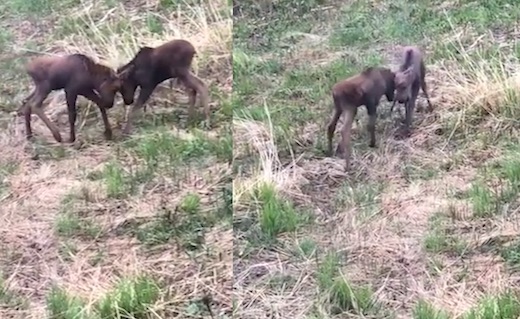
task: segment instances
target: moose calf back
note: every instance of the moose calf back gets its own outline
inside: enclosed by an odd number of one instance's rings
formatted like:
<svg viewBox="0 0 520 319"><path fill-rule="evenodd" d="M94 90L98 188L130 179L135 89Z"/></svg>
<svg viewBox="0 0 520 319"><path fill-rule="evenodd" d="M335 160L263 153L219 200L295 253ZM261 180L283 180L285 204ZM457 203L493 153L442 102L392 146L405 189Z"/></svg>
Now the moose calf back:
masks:
<svg viewBox="0 0 520 319"><path fill-rule="evenodd" d="M341 98L346 103L352 106L358 107L362 105L366 105L372 103L377 103L383 95L393 93L393 86L394 75L390 69L377 67L368 67L360 73L337 83L333 87L333 95ZM393 99L392 95L389 99Z"/></svg>
<svg viewBox="0 0 520 319"><path fill-rule="evenodd" d="M181 39L175 39L159 46L154 49L153 54L153 58L156 63L161 66L168 67L172 67L189 69L193 61L194 56L196 55L196 51L193 45L189 41Z"/></svg>

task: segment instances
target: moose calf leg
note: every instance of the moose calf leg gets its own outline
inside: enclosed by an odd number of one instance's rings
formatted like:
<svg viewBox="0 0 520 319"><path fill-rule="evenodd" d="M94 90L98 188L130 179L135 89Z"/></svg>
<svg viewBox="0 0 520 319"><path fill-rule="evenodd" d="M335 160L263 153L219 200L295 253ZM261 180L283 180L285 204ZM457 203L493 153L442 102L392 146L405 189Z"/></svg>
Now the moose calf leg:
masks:
<svg viewBox="0 0 520 319"><path fill-rule="evenodd" d="M23 109L25 121L26 135L26 139L29 140L32 138L33 134L32 135L31 120L32 110L30 105L28 105Z"/></svg>
<svg viewBox="0 0 520 319"><path fill-rule="evenodd" d="M394 99L390 109L390 113L391 115L393 111L396 103L396 100Z"/></svg>
<svg viewBox="0 0 520 319"><path fill-rule="evenodd" d="M75 132L75 124L77 117L77 111L76 106L77 94L73 93L70 93L66 92L66 98L68 111L68 115L70 128L70 132L69 143L74 143L76 139Z"/></svg>
<svg viewBox="0 0 520 319"><path fill-rule="evenodd" d="M194 108L196 100L197 91L193 89L187 89L189 100L188 116L189 118L193 118L195 109Z"/></svg>
<svg viewBox="0 0 520 319"><path fill-rule="evenodd" d="M341 131L342 135L342 140L340 144L341 145L340 150L344 155L345 163L345 172L349 169L350 164L351 148L351 132L354 118L356 114L357 108L350 107L346 112L344 124Z"/></svg>
<svg viewBox="0 0 520 319"><path fill-rule="evenodd" d="M431 112L433 111L433 107L430 101L429 96L427 92L427 86L424 79L422 79L421 84L421 88L424 93L427 100L428 106L428 111Z"/></svg>
<svg viewBox="0 0 520 319"><path fill-rule="evenodd" d="M412 105L413 105L411 100L410 100L405 103L405 122L404 120L405 128L405 134L410 134L410 130L412 119L412 114L413 110Z"/></svg>
<svg viewBox="0 0 520 319"><path fill-rule="evenodd" d="M335 108L333 116L327 126L327 135L328 143L327 154L328 156L332 156L332 142L335 130L342 113L341 109L337 108Z"/></svg>
<svg viewBox="0 0 520 319"><path fill-rule="evenodd" d="M147 87L142 87L136 102L132 107L131 105L127 113L126 120L126 124L123 130L123 134L125 135L129 135L132 129L132 123L134 119L135 115L136 112L140 110L149 98L153 92L156 86L145 86Z"/></svg>
<svg viewBox="0 0 520 319"><path fill-rule="evenodd" d="M111 140L112 138L112 133L111 126L108 119L106 109L102 107L98 106L98 107L100 110L102 117L103 122L105 127L104 135L106 140Z"/></svg>
<svg viewBox="0 0 520 319"><path fill-rule="evenodd" d="M110 124L107 116L106 109L106 108L102 106L104 105L102 99L93 91L92 91L82 95L97 105L100 111L105 128L104 135L107 140L111 140L112 138L112 132Z"/></svg>
<svg viewBox="0 0 520 319"><path fill-rule="evenodd" d="M36 89L33 89L33 90L27 97L22 100L21 105L17 110L16 113L17 111L18 116L25 115L25 110L26 112L27 108L30 108L30 105L27 105L34 96L36 92Z"/></svg>
<svg viewBox="0 0 520 319"><path fill-rule="evenodd" d="M377 116L376 107L377 106L371 105L367 107L368 119L367 129L369 133L370 138L369 147L373 147L372 148L376 146L375 135L375 128Z"/></svg>
<svg viewBox="0 0 520 319"><path fill-rule="evenodd" d="M210 125L210 120L209 97L209 92L208 87L204 84L202 80L201 80L191 73L188 71L178 77L184 84L188 90L195 90L199 94L203 108L205 116L206 125L209 127ZM190 106L189 106L192 110L189 110L189 114L193 114L193 107L194 109L195 100L193 100L193 106L191 103L191 98L190 100Z"/></svg>
<svg viewBox="0 0 520 319"><path fill-rule="evenodd" d="M58 129L49 119L45 114L42 108L42 104L46 97L50 94L51 90L45 88L39 87L37 91L33 97L33 103L31 105L32 112L34 113L41 119L51 132L56 141L60 143L62 142L62 139Z"/></svg>

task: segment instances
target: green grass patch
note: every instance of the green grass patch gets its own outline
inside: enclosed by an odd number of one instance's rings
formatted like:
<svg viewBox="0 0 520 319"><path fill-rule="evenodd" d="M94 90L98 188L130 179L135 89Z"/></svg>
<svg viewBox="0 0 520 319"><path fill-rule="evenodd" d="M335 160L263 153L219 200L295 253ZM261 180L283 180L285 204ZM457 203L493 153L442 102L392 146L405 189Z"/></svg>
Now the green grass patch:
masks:
<svg viewBox="0 0 520 319"><path fill-rule="evenodd" d="M49 293L46 298L46 302L49 318L54 319L91 319L91 314L87 312L86 307L86 303L80 298L71 295L61 288L54 286Z"/></svg>
<svg viewBox="0 0 520 319"><path fill-rule="evenodd" d="M296 246L294 250L295 255L297 256L305 259L309 259L316 255L318 247L317 248L317 243L313 240L309 238L303 238L296 243Z"/></svg>
<svg viewBox="0 0 520 319"><path fill-rule="evenodd" d="M83 219L79 217L76 213L70 212L65 212L58 216L55 222L55 230L58 235L65 237L86 236L92 238L96 238L103 232L100 226L89 220Z"/></svg>
<svg viewBox="0 0 520 319"><path fill-rule="evenodd" d="M12 14L22 14L35 15L44 13L48 13L58 9L66 8L78 5L81 2L78 0L61 0L57 1L37 0L6 0L0 7L4 7Z"/></svg>
<svg viewBox="0 0 520 319"><path fill-rule="evenodd" d="M420 300L416 305L414 309L413 310L413 319L450 319L450 316L445 312L441 310L437 309L432 305L424 300Z"/></svg>
<svg viewBox="0 0 520 319"><path fill-rule="evenodd" d="M385 185L381 183L350 182L346 181L338 191L336 197L336 205L337 209L342 209L346 208L349 209L356 208L358 211L358 216L362 219L368 219L374 216L380 212L380 196L384 189Z"/></svg>
<svg viewBox="0 0 520 319"><path fill-rule="evenodd" d="M160 288L154 280L146 276L140 276L133 278L123 278L118 282L114 288L92 304L88 304L85 300L79 297L70 295L66 290L57 286L53 286L50 292L47 294L46 301L49 318L56 319L103 319L148 318L154 313L151 308L158 299L160 295Z"/></svg>
<svg viewBox="0 0 520 319"><path fill-rule="evenodd" d="M516 240L509 245L500 248L500 254L501 256L508 265L514 271L520 270L520 240Z"/></svg>
<svg viewBox="0 0 520 319"><path fill-rule="evenodd" d="M446 162L426 163L403 160L396 180L444 180L446 172L463 165L474 166L473 160L478 158L480 167L483 156L495 151L501 135L514 135L518 129L519 107L518 89L504 81L516 71L518 46L508 36L514 30L520 7L520 3L510 0L496 0L484 4L477 1L461 1L454 3L436 0L427 3L398 0L373 3L355 1L344 4L331 1L298 3L288 0L277 2L240 2L241 15L234 19L234 94L231 102L234 118L271 124L279 158L284 165L294 158L320 162L323 156L317 152L325 139L324 125L331 115L331 87L338 81L356 73L368 65L386 65L395 63L396 45L416 45L424 49L428 77L437 78L430 84L433 99L442 95L443 107L437 109L435 117L418 113L414 122L426 129L433 128L431 120L440 125L446 144L433 146L439 137L420 139L421 149L451 160ZM326 305L317 306L318 300L305 301L316 305L311 318L348 317L383 317L370 288L341 276L339 257L331 254L320 260L316 278L320 296L327 296ZM520 167L517 163L518 153L501 159L496 167L483 169L464 198L472 207L476 218L491 218L518 210L518 188L520 184ZM381 194L386 191L386 182L360 179L353 182L332 183L323 188L333 193L334 202L324 210L322 202L308 205L320 211L350 211L363 223L381 211ZM462 256L468 253L469 245L454 219L436 214L429 222L428 229L422 240L422 247L429 255L429 270L438 274L446 271L451 255ZM258 225L263 240L299 230L291 208L286 207L284 198L270 201L278 204L264 205L257 194L249 201L256 204L258 218L241 218L237 223L239 230L246 232ZM311 240L312 234L289 246L295 263L317 258L317 244ZM422 301L414 308L398 315L416 318L443 319L452 318L449 314ZM400 158L409 156L407 143L395 142L392 136L381 136L387 150ZM246 178L259 159L246 149L235 171ZM502 257L512 265L518 261L515 245L501 251ZM515 318L519 316L495 308L495 318ZM471 318L488 318L484 304ZM464 269L454 278L462 282L469 273L469 269ZM477 140L483 147L469 152L469 145ZM389 119L384 119L385 135L393 125ZM362 150L366 142L358 143L356 133L353 146ZM268 251L266 259L277 258L277 252ZM387 102L382 98L379 112L384 112ZM366 110L360 108L359 118L361 123ZM242 254L240 261L247 265L246 254ZM279 291L280 286L274 285L270 289ZM255 254L254 263L260 262ZM500 304L495 297L494 306ZM392 179L390 183L402 184Z"/></svg>
<svg viewBox="0 0 520 319"><path fill-rule="evenodd" d="M453 223L453 221L449 219L443 214L437 213L432 216L429 220L429 229L423 241L423 246L426 251L433 254L444 253L454 254L460 256L467 252L468 245L465 241L457 236L450 227Z"/></svg>
<svg viewBox="0 0 520 319"><path fill-rule="evenodd" d="M259 186L254 195L258 204L258 220L261 230L269 239L273 239L280 234L290 232L296 232L306 221L306 214L297 211L293 204L284 198L281 198L273 186L264 183L263 185Z"/></svg>
<svg viewBox="0 0 520 319"><path fill-rule="evenodd" d="M137 137L125 145L133 149L138 157L144 160L148 169L155 171L161 169L170 171L171 173L175 172L174 167L199 160L206 159L207 156L213 155L219 160L228 162L232 157L232 136L231 131L227 131L220 138L213 138L206 135L203 131L197 130L192 130L192 135L185 138L178 137L172 133L165 131L156 132Z"/></svg>
<svg viewBox="0 0 520 319"><path fill-rule="evenodd" d="M516 200L520 191L520 161L518 157L518 150L510 151L497 161L486 168L480 178L473 182L468 194L469 200L473 210L473 215L478 218L494 216L498 214L508 214L516 210L519 206Z"/></svg>
<svg viewBox="0 0 520 319"><path fill-rule="evenodd" d="M204 237L207 230L217 223L218 219L218 215L211 212L206 212L202 211L200 195L195 194L187 194L182 200L179 206L174 211L164 208L157 219L140 226L134 231L136 238L149 247L156 245L168 243L171 240L176 239L185 249L194 250L201 248L204 243Z"/></svg>
<svg viewBox="0 0 520 319"><path fill-rule="evenodd" d="M19 165L18 163L14 162L5 162L7 163L0 164L0 193L1 195L3 191L7 190L8 186L7 178L11 175L18 169Z"/></svg>
<svg viewBox="0 0 520 319"><path fill-rule="evenodd" d="M101 318L145 318L153 313L150 307L158 300L160 293L160 288L154 280L145 276L134 278L122 279L111 292L107 293L104 298L98 301L96 308Z"/></svg>
<svg viewBox="0 0 520 319"><path fill-rule="evenodd" d="M20 296L9 288L8 285L2 276L0 276L0 308L6 308L19 310L23 310L28 308L29 304L27 300Z"/></svg>
<svg viewBox="0 0 520 319"><path fill-rule="evenodd" d="M80 204L79 200L82 199L86 201L89 198L84 196L85 194L83 190L81 193L72 192L68 194L62 199L59 213L54 222L54 230L57 235L66 238L77 237L96 238L102 234L102 227L90 220L80 215L78 205Z"/></svg>
<svg viewBox="0 0 520 319"><path fill-rule="evenodd" d="M341 313L346 312L358 315L376 315L381 309L374 296L373 292L369 286L356 286L349 282L345 277L341 275L340 268L340 256L336 253L329 252L320 263L317 272L317 280L320 290L324 293L328 294L332 313Z"/></svg>
<svg viewBox="0 0 520 319"><path fill-rule="evenodd" d="M473 309L468 312L463 318L466 319L484 319L507 318L518 318L520 315L520 300L517 293L509 291L497 296L490 296L485 298Z"/></svg>

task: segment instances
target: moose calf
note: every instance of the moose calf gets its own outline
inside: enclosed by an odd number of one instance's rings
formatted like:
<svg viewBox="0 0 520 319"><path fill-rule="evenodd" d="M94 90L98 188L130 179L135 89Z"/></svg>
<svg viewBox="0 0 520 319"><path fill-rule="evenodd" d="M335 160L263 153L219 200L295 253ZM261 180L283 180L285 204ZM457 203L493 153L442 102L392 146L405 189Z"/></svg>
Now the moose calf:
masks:
<svg viewBox="0 0 520 319"><path fill-rule="evenodd" d="M332 140L337 123L343 112L346 113L344 125L342 129L342 139L338 147L339 152L344 154L345 162L345 170L349 170L349 165L351 149L351 128L359 106L366 105L368 116L368 129L370 136L369 147L375 147L375 126L377 115L377 105L384 94L390 102L394 100L394 80L395 74L389 69L381 67L369 67L360 73L335 84L332 89L332 95L334 103L334 114L328 125L328 154L332 156Z"/></svg>
<svg viewBox="0 0 520 319"><path fill-rule="evenodd" d="M134 101L134 97L137 87L141 88L136 104L129 110L127 118L127 122L123 131L125 134L129 134L132 128L132 122L136 110L142 108L157 86L162 82L168 79L178 78L185 85L189 95L189 118L193 116L195 102L197 93L199 94L204 109L206 120L206 124L209 125L209 92L207 87L204 82L190 72L192 61L196 53L195 49L191 43L185 40L180 39L176 39L163 44L155 48L147 47L142 47L130 62L120 67L117 71L122 81L121 92L125 104L130 106Z"/></svg>
<svg viewBox="0 0 520 319"><path fill-rule="evenodd" d="M396 95L390 110L390 114L393 111L396 101L402 104L405 103L405 130L409 135L412 117L420 87L425 95L427 100L429 112L434 111L428 95L425 80L425 76L426 70L423 59L423 55L417 47L413 46L408 46L404 48L403 60L398 70L395 75L395 79Z"/></svg>
<svg viewBox="0 0 520 319"><path fill-rule="evenodd" d="M105 127L104 135L108 139L112 138L112 131L105 111L113 106L115 94L120 90L121 84L114 70L106 66L96 63L90 58L82 54L72 54L64 56L53 57L45 56L35 58L26 65L26 71L36 85L31 94L24 99L17 113L25 116L26 134L27 139L32 138L31 119L31 112L37 114L50 130L56 140L61 143L62 139L57 127L45 115L42 108L43 101L52 91L64 89L66 97L70 127L70 143L74 142L76 138L75 133L75 123L77 115L76 101L79 94L98 105Z"/></svg>

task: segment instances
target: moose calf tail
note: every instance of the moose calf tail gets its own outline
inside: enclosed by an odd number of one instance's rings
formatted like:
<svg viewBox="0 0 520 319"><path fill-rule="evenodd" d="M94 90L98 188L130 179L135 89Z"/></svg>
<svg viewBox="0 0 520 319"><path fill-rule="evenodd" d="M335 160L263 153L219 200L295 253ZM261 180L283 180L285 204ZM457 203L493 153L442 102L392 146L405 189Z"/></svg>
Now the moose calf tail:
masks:
<svg viewBox="0 0 520 319"><path fill-rule="evenodd" d="M407 48L405 52L405 57L403 65L403 69L406 69L412 65L413 61L414 50L411 48Z"/></svg>

